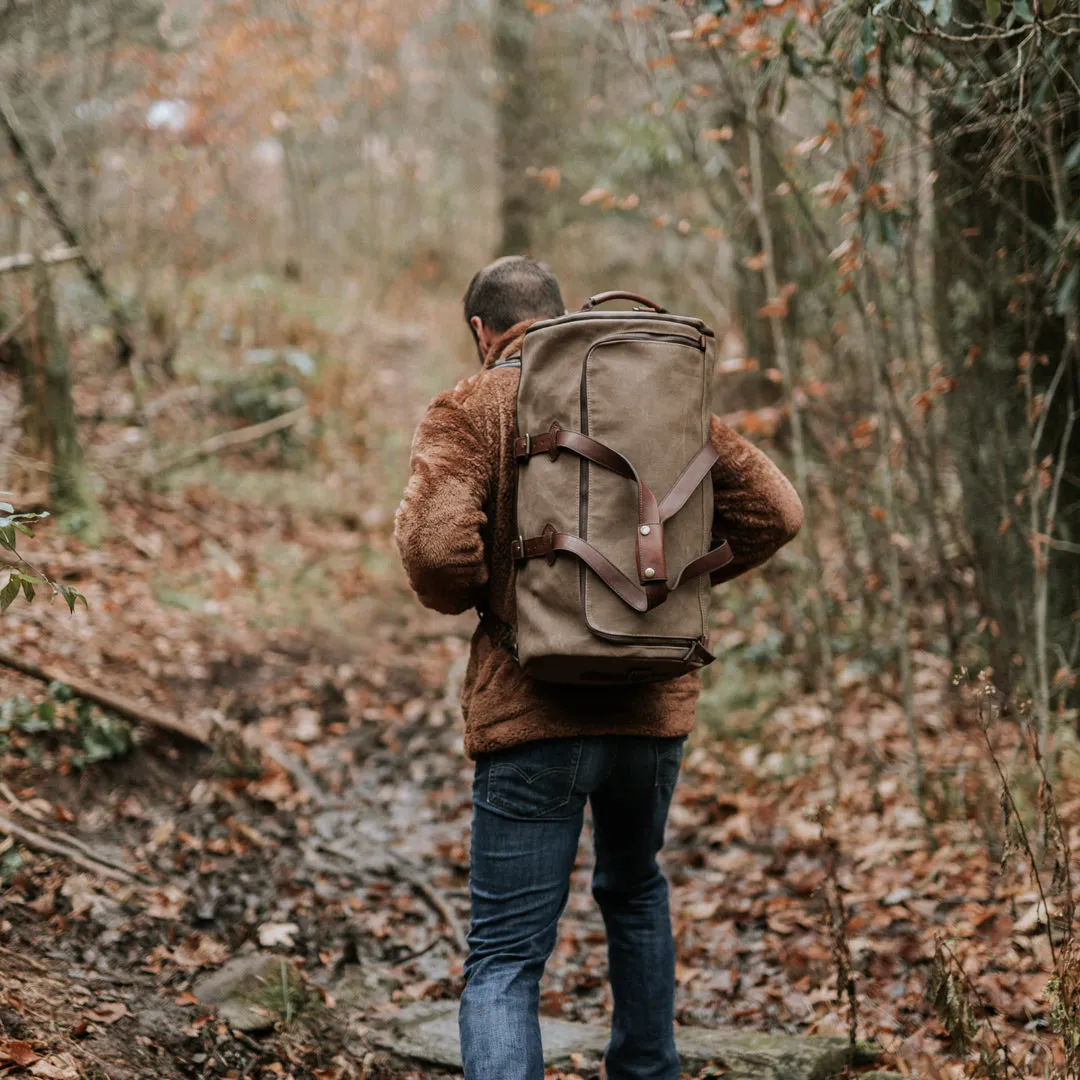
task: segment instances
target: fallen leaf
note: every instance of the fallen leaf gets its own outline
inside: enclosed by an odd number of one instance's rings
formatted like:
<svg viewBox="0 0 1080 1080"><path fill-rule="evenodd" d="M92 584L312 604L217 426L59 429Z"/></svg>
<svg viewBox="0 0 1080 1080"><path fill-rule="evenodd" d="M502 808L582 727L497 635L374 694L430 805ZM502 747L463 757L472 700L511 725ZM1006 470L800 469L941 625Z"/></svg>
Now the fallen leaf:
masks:
<svg viewBox="0 0 1080 1080"><path fill-rule="evenodd" d="M106 1002L85 1011L84 1015L88 1020L108 1025L113 1024L125 1017L131 1015L126 1005L121 1002Z"/></svg>
<svg viewBox="0 0 1080 1080"><path fill-rule="evenodd" d="M19 1040L12 1040L6 1043L0 1042L0 1062L11 1062L18 1066L25 1067L38 1059L39 1055L26 1042Z"/></svg>
<svg viewBox="0 0 1080 1080"><path fill-rule="evenodd" d="M30 1074L50 1080L79 1080L78 1069L64 1055L45 1059L38 1060L30 1068Z"/></svg>
<svg viewBox="0 0 1080 1080"><path fill-rule="evenodd" d="M290 947L294 944L293 937L299 931L299 926L295 923L266 923L259 927L258 934L259 943L265 948L272 948L278 946Z"/></svg>

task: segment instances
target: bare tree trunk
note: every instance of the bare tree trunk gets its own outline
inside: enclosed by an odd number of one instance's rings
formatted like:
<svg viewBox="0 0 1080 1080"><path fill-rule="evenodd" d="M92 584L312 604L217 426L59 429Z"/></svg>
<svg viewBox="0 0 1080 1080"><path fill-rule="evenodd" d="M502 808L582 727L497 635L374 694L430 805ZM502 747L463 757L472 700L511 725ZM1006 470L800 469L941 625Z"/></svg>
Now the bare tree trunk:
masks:
<svg viewBox="0 0 1080 1080"><path fill-rule="evenodd" d="M282 148L289 216L288 228L287 251L284 267L284 276L289 280L299 281L303 278L304 252L310 240L310 216L308 212L307 194L302 172L302 167L295 133L290 124L281 131L280 140Z"/></svg>
<svg viewBox="0 0 1080 1080"><path fill-rule="evenodd" d="M102 532L101 511L91 493L78 434L72 394L72 385L67 347L60 330L48 269L39 262L34 268L35 322L44 362L44 411L52 460L49 481L50 504L67 527L91 542L99 542Z"/></svg>
<svg viewBox="0 0 1080 1080"><path fill-rule="evenodd" d="M0 91L0 128L13 155L20 164L35 195L68 247L79 249L78 263L85 277L108 311L117 342L119 359L124 363L128 362L134 353L127 320L118 302L107 287L102 273L81 243L78 233L61 206L41 170L35 161L28 145L20 133L18 122L6 97Z"/></svg>
<svg viewBox="0 0 1080 1080"><path fill-rule="evenodd" d="M498 80L498 171L501 187L500 214L501 235L498 244L497 255L527 253L535 239L531 194L525 172L532 144L530 119L534 111L532 95L538 88L529 84L528 72L530 24L520 0L496 0L492 43Z"/></svg>

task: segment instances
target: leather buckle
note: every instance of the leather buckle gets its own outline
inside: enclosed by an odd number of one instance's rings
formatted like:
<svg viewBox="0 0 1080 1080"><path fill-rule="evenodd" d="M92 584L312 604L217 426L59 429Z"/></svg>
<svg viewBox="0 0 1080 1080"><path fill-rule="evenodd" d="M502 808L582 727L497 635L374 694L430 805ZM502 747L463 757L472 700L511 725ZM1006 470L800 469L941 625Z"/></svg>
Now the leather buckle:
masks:
<svg viewBox="0 0 1080 1080"><path fill-rule="evenodd" d="M514 561L522 561L525 557L525 543L523 535L519 534L516 540L511 543L511 556Z"/></svg>
<svg viewBox="0 0 1080 1080"><path fill-rule="evenodd" d="M527 433L524 437L524 450L523 455L526 461L531 457L532 445L531 434Z"/></svg>

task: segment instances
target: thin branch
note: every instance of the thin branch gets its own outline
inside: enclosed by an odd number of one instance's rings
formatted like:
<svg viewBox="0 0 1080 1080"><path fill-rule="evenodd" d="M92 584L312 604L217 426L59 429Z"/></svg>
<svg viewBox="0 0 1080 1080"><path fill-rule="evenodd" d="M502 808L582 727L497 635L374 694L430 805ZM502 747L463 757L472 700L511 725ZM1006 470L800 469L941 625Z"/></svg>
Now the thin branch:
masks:
<svg viewBox="0 0 1080 1080"><path fill-rule="evenodd" d="M90 257L42 171L35 161L29 145L20 133L18 121L5 94L0 90L0 130L4 135L13 155L19 162L38 200L68 247L79 251L75 257L90 285L101 300L109 314L117 341L120 361L126 364L135 355L127 318L106 284L102 271Z"/></svg>
<svg viewBox="0 0 1080 1080"><path fill-rule="evenodd" d="M143 475L148 478L157 476L180 467L185 466L287 429L296 425L308 414L306 405L300 407L263 422L214 436L195 446L187 449L171 460L149 470Z"/></svg>
<svg viewBox="0 0 1080 1080"><path fill-rule="evenodd" d="M64 245L58 245L44 252L39 257L32 253L25 252L0 258L0 274L31 268L36 261L51 265L77 260L82 257L80 248Z"/></svg>
<svg viewBox="0 0 1080 1080"><path fill-rule="evenodd" d="M100 876L113 880L128 882L139 879L134 871L118 868L117 865L97 856L81 854L65 844L40 833L17 824L4 816L0 816L0 832L9 835L28 847L50 854L61 856L78 866Z"/></svg>

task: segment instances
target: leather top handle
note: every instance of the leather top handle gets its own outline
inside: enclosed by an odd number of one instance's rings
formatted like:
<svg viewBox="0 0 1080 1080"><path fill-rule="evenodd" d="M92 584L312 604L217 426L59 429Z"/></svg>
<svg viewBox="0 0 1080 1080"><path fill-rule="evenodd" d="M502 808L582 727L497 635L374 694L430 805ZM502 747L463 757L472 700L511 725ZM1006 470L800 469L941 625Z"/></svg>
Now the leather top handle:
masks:
<svg viewBox="0 0 1080 1080"><path fill-rule="evenodd" d="M657 313L668 314L666 309L645 297L635 293L616 290L596 294L590 297L582 306L580 310L584 312L592 310L594 307L612 300L619 299L629 300L649 308Z"/></svg>

